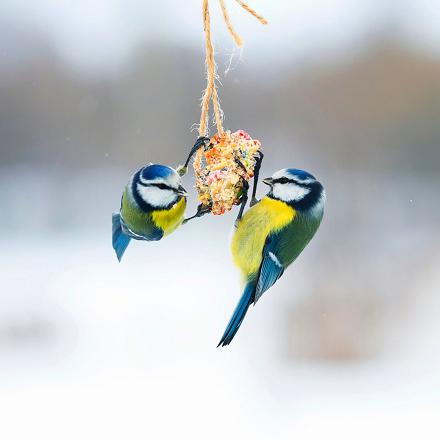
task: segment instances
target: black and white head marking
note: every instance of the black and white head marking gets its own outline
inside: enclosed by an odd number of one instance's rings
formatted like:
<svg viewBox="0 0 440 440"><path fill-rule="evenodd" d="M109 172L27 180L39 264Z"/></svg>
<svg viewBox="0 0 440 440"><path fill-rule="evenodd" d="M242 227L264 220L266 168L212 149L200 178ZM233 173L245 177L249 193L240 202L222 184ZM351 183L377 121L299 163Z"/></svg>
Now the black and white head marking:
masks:
<svg viewBox="0 0 440 440"><path fill-rule="evenodd" d="M325 190L319 181L312 175L304 171L296 169L282 169L273 174L271 178L263 180L270 185L271 189L268 194L269 197L282 201L294 207L296 210L306 212L313 215L322 215L325 202Z"/></svg>
<svg viewBox="0 0 440 440"><path fill-rule="evenodd" d="M171 168L160 165L150 165L143 168L134 174L130 183L131 193L135 201L143 211L148 211L162 209L168 209L187 194L184 189L180 184L180 177L176 171Z"/></svg>

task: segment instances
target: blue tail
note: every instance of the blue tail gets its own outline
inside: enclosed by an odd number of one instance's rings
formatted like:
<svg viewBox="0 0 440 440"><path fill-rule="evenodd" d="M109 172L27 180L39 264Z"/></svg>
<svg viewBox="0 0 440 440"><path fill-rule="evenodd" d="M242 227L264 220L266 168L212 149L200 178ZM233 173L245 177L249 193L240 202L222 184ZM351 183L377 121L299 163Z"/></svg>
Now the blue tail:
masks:
<svg viewBox="0 0 440 440"><path fill-rule="evenodd" d="M233 314L221 339L217 347L221 345L224 346L229 345L232 340L237 332L245 316L250 305L254 300L255 289L256 287L254 282L248 282L243 293L241 298L235 309Z"/></svg>
<svg viewBox="0 0 440 440"><path fill-rule="evenodd" d="M112 213L112 244L117 256L118 260L121 261L123 255L131 239L131 238L124 234L123 230L122 232L120 213Z"/></svg>

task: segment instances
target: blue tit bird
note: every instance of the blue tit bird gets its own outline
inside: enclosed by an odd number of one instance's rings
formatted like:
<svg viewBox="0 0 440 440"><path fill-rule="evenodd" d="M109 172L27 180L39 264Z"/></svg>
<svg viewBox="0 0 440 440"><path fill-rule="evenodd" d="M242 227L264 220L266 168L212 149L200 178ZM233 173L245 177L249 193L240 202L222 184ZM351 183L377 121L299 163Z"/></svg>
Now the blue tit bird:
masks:
<svg viewBox="0 0 440 440"><path fill-rule="evenodd" d="M238 222L232 240L231 249L234 262L241 271L244 287L242 296L218 345L228 346L237 332L251 304L255 305L262 295L266 291L281 277L285 270L300 254L315 234L322 220L326 196L323 186L308 172L296 169L284 169L277 172L270 178L264 179L264 183L270 186L268 194L250 208Z"/></svg>
<svg viewBox="0 0 440 440"><path fill-rule="evenodd" d="M181 180L178 173L170 167L156 164L149 164L136 172L126 186L121 201L120 212L112 214L112 244L118 259L120 261L131 239L150 241L157 241L171 233L183 222L186 205L187 192L180 184Z"/></svg>

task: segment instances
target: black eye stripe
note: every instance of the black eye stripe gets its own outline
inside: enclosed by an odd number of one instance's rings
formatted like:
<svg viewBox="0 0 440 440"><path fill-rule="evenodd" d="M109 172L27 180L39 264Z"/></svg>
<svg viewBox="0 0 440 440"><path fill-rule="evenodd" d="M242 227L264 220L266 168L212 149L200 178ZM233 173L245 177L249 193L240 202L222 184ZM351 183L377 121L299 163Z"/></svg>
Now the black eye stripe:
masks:
<svg viewBox="0 0 440 440"><path fill-rule="evenodd" d="M153 186L162 189L166 189L174 191L176 191L176 189L166 184L162 183L144 183L141 181L137 182L142 186L147 187Z"/></svg>
<svg viewBox="0 0 440 440"><path fill-rule="evenodd" d="M273 183L279 183L283 184L290 183L297 183L296 181L289 179L285 177L280 177L282 178L275 179L274 178Z"/></svg>
<svg viewBox="0 0 440 440"><path fill-rule="evenodd" d="M275 183L279 183L283 184L292 183L299 186L304 187L309 187L309 184L305 183L302 183L296 180L290 179L289 179L286 177L280 177L282 178L275 179L272 181L275 185Z"/></svg>
<svg viewBox="0 0 440 440"><path fill-rule="evenodd" d="M155 186L159 188L162 189L174 190L175 189L171 187L166 184L162 183L153 183L150 185Z"/></svg>

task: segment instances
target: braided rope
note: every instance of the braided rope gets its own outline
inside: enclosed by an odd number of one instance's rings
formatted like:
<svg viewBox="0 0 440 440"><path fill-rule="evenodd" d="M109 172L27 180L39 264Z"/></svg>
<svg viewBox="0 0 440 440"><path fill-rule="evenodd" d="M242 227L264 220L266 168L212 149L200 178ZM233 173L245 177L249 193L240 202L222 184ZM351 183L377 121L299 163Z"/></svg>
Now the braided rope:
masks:
<svg viewBox="0 0 440 440"><path fill-rule="evenodd" d="M208 131L209 121L209 104L212 99L215 120L218 134L222 135L224 131L222 123L222 112L219 101L216 83L217 76L214 52L214 47L212 42L210 14L209 9L209 0L203 0L202 10L205 38L205 63L207 75L207 86L202 97L200 122L199 127L199 136L206 136ZM238 47L242 47L243 43L242 39L236 32L231 24L224 0L219 0L225 23L230 34ZM268 24L267 20L241 0L235 0L239 5L256 18L263 24Z"/></svg>

